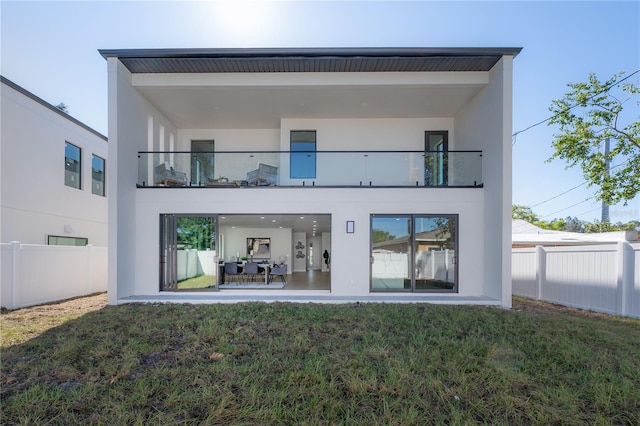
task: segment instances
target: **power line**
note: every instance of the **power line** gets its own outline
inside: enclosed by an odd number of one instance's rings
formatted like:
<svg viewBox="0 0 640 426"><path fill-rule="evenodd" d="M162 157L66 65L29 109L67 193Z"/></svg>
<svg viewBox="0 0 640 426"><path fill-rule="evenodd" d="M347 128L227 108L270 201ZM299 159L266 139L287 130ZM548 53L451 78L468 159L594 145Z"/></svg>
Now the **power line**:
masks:
<svg viewBox="0 0 640 426"><path fill-rule="evenodd" d="M587 199L569 206L565 208L561 209L547 215L541 217L541 219L554 215L560 212L564 211L568 209L584 203L593 199L595 197L593 196Z"/></svg>
<svg viewBox="0 0 640 426"><path fill-rule="evenodd" d="M559 113L547 118L532 125L522 130L516 132L512 134L513 139L512 146L514 146L516 142L515 136L537 126L545 123L565 112L569 111L578 106L582 104L580 103L573 105L565 110ZM609 90L613 86L622 82L630 78L639 72L640 72L640 68L626 77L607 86L601 91L592 95L585 100L590 100L599 95Z"/></svg>
<svg viewBox="0 0 640 426"><path fill-rule="evenodd" d="M583 212L575 216L578 217L589 213L600 210L600 207L597 207L597 208L589 210L590 211Z"/></svg>
<svg viewBox="0 0 640 426"><path fill-rule="evenodd" d="M588 183L586 180L585 182L584 182L565 191L561 193L547 199L536 204L529 206L531 208L536 207L545 203L549 201L553 200L574 190ZM622 166L629 162L629 160L627 160L623 162L609 168L609 170L613 170L614 169Z"/></svg>
<svg viewBox="0 0 640 426"><path fill-rule="evenodd" d="M555 199L572 191L588 183L586 181L582 183L559 194L540 202L529 207L532 207L530 208L536 207L554 199Z"/></svg>

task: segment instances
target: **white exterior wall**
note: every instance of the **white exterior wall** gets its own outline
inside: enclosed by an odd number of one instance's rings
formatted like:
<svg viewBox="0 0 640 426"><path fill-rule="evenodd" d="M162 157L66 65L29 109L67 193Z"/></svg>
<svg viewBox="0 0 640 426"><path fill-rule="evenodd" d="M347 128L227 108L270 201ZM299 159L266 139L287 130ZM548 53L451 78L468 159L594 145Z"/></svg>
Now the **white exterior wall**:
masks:
<svg viewBox="0 0 640 426"><path fill-rule="evenodd" d="M397 188L392 189L302 188L267 188L207 189L205 198L201 190L159 189L137 190L135 234L137 241L146 243L138 245L130 260L138 270L129 282L131 294L144 295L159 295L159 214L168 213L196 214L200 213L249 214L310 214L330 214L332 226L329 251L331 255L331 293L340 296L364 296L370 294L370 214L403 214L410 213L459 214L459 273L460 293L448 296L461 298L484 295L485 282L477 271L484 269L484 257L478 243L485 236L482 227L484 222L483 189L433 189ZM232 250L230 241L234 239L243 243L248 236L271 236L264 230L243 231L242 235L230 235L228 229L221 229L226 244ZM355 220L356 233L346 234L345 224L347 220ZM424 299L425 293L415 293ZM274 197L279 202L273 203Z"/></svg>
<svg viewBox="0 0 640 426"><path fill-rule="evenodd" d="M425 118L413 119L394 118L384 119L281 119L280 151L290 151L290 132L294 130L316 130L316 147L318 151L425 151L425 130L445 130L449 132L450 150L453 137L453 118L429 119ZM289 179L289 161L280 161L280 181L281 185L298 184L300 180L313 181L319 185L339 185L347 182L351 185L368 185L367 170L372 171L375 176L384 181L386 185L394 184L400 186L417 181L422 183L424 179L424 159L421 154L399 153L398 154L370 155L364 159L361 154L318 154L317 159L317 175L322 179Z"/></svg>
<svg viewBox="0 0 640 426"><path fill-rule="evenodd" d="M133 282L136 270L135 257L136 245L141 241L136 236L136 183L138 179L138 151L160 151L160 129L163 129L165 143L177 134L176 127L131 86L131 73L116 59L108 59L109 119L109 156L111 163L108 185L116 189L117 198L109 201L109 292L108 301L111 305L116 303L117 298L134 294L135 289ZM158 231L154 240L146 240L143 245L157 247ZM149 128L153 130L149 137Z"/></svg>
<svg viewBox="0 0 640 426"><path fill-rule="evenodd" d="M506 307L511 306L510 256L511 150L511 58L504 58L490 71L488 84L453 118L329 119L298 119L282 118L280 129L177 129L131 86L131 74L115 59L109 59L110 139L112 163L117 169L109 183L118 189L118 200L110 204L110 244L110 287L109 304L132 295L159 295L159 216L168 213L197 214L331 214L332 232L328 249L331 254L331 294L338 296L370 296L370 214L459 214L458 294L447 294L448 300L478 297L490 298ZM256 188L184 189L170 188L136 189L137 151L155 149L155 130L152 144L147 142L148 116L169 133L177 135L177 150L186 150L191 139L215 139L217 150L245 150L249 144L264 150L289 150L289 130L317 130L318 150L424 150L424 130L449 130L449 150L483 150L484 188ZM156 78L176 83L179 76L134 76L138 82ZM356 221L356 233L346 235L344 223L348 220ZM281 165L280 176L288 176L288 161ZM232 77L254 81L262 76L243 76ZM200 76L184 76L185 83ZM433 301L442 300L442 295L433 294ZM385 76L373 76L382 83ZM430 294L419 293L422 300ZM255 139L265 142L254 145Z"/></svg>
<svg viewBox="0 0 640 426"><path fill-rule="evenodd" d="M0 242L18 241L24 244L47 244L47 235L88 238L89 245L107 246L107 198L111 192L110 185L106 185L106 197L95 195L91 192L92 172L92 153L105 160L107 178L110 174L110 164L107 153L107 141L24 94L3 83L1 87L1 109L2 113L0 158L1 212ZM69 142L81 148L82 172L82 190L65 186L65 142Z"/></svg>
<svg viewBox="0 0 640 426"><path fill-rule="evenodd" d="M484 210L483 236L478 242L477 249L482 251L487 266L482 272L486 285L483 294L502 300L503 307L511 307L511 144L512 122L512 70L513 58L505 55L490 71L488 85L468 103L466 107L455 117L456 150L473 149L482 149L483 155Z"/></svg>

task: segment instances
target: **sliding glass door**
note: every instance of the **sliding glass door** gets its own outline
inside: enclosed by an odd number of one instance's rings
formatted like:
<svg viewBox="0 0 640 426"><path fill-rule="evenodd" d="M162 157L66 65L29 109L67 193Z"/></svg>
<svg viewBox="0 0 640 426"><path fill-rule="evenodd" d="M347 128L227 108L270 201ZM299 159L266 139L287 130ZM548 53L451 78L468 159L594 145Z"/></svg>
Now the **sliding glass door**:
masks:
<svg viewBox="0 0 640 426"><path fill-rule="evenodd" d="M389 291L407 290L411 289L411 270L412 246L410 237L412 225L410 216L372 216L371 221L372 248L371 255L372 259L371 282L372 290Z"/></svg>
<svg viewBox="0 0 640 426"><path fill-rule="evenodd" d="M457 215L371 215L371 291L413 291L436 292L457 292Z"/></svg>
<svg viewBox="0 0 640 426"><path fill-rule="evenodd" d="M210 289L217 290L218 262L218 254L216 248L216 217L204 215L182 215L166 214L161 216L160 243L160 282L161 290L179 290Z"/></svg>

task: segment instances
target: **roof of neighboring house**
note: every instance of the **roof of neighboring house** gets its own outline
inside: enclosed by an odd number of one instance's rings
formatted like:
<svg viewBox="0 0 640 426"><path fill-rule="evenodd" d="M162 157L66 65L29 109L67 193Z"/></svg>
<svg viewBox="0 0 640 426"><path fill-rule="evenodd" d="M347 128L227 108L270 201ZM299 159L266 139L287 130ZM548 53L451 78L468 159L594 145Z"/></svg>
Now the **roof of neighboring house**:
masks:
<svg viewBox="0 0 640 426"><path fill-rule="evenodd" d="M512 222L512 244L517 245L577 245L600 244L610 244L627 241L633 242L638 241L638 233L634 231L624 231L597 233L580 233L548 230L540 228L523 220L515 219Z"/></svg>
<svg viewBox="0 0 640 426"><path fill-rule="evenodd" d="M262 48L228 49L100 49L100 53L105 59L117 57L131 73L255 73L278 72L406 72L489 71L503 55L516 56L523 48L417 48Z"/></svg>
<svg viewBox="0 0 640 426"><path fill-rule="evenodd" d="M5 77L0 75L0 82L8 86L45 107L84 129L105 140L108 141L108 137L76 119L63 111L23 88Z"/></svg>

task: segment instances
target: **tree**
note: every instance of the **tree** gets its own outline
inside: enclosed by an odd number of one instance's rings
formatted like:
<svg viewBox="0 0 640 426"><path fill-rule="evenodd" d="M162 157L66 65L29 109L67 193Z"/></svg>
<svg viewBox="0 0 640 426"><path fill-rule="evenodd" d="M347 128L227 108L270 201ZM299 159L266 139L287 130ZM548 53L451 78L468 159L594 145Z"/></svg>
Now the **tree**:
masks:
<svg viewBox="0 0 640 426"><path fill-rule="evenodd" d="M581 221L576 217L574 217L569 216L565 218L565 228L564 230L568 232L576 232L580 233L585 232L585 222Z"/></svg>
<svg viewBox="0 0 640 426"><path fill-rule="evenodd" d="M512 219L519 219L524 220L532 224L541 221L537 214L534 213L531 208L523 205L512 205Z"/></svg>
<svg viewBox="0 0 640 426"><path fill-rule="evenodd" d="M623 71L604 82L599 81L594 73L590 73L587 82L567 84L572 90L565 94L564 98L553 101L550 110L553 114L548 125L559 125L561 133L555 135L552 144L555 151L548 161L558 158L565 160L569 167L580 166L589 185L597 187L595 197L611 205L622 201L626 203L640 193L640 126L637 110L625 111L624 106L629 101L639 104L640 86L625 81L637 72L623 79ZM603 143L608 137L611 148L607 155L603 150ZM613 166L607 174L607 161ZM619 161L614 165L613 160Z"/></svg>
<svg viewBox="0 0 640 426"><path fill-rule="evenodd" d="M377 243L385 241L389 241L394 239L397 237L384 230L377 229L373 229L372 233L373 233L372 237L373 241L373 243Z"/></svg>

